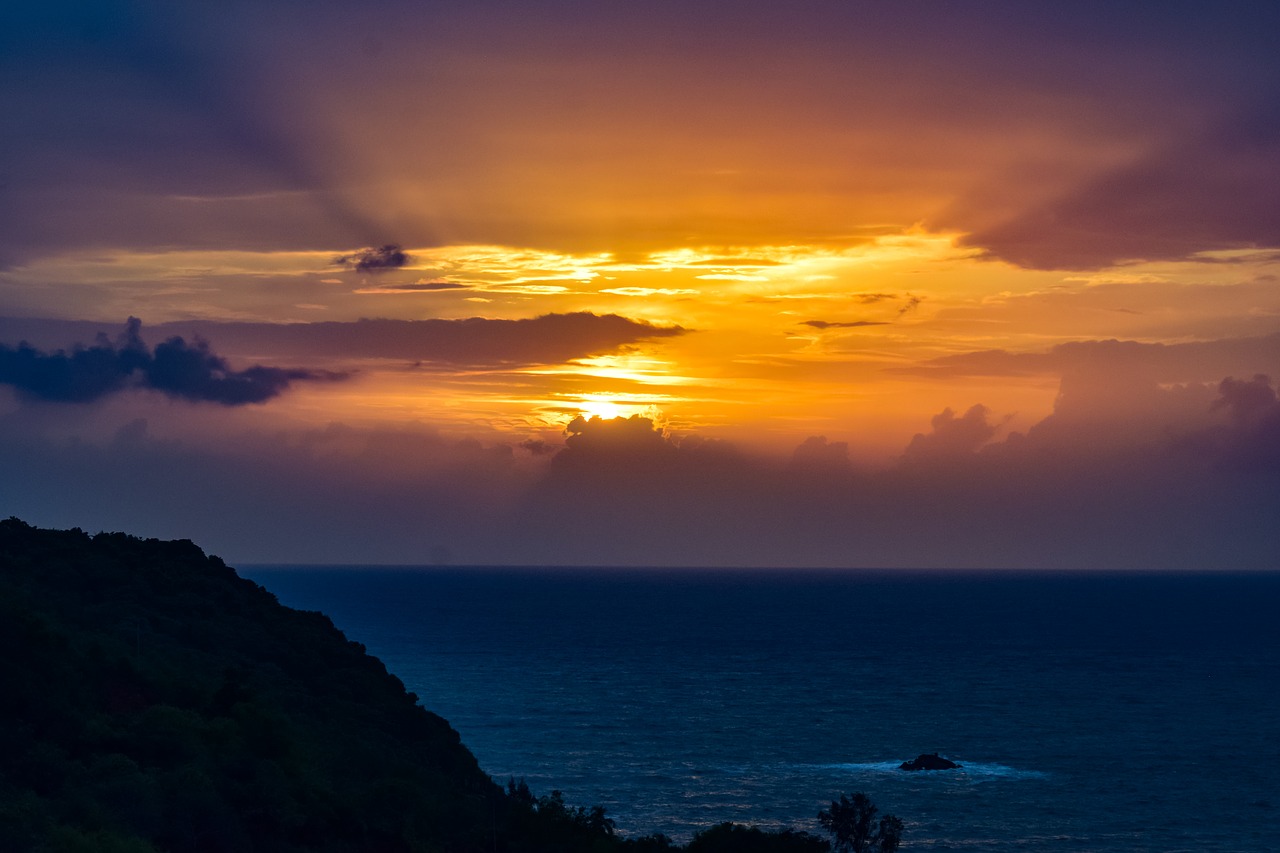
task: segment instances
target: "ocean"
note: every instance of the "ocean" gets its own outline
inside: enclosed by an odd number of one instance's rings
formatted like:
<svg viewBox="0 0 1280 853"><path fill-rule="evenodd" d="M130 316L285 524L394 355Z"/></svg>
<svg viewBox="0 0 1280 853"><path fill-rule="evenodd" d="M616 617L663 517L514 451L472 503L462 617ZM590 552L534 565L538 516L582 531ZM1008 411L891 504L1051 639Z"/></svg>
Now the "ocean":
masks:
<svg viewBox="0 0 1280 853"><path fill-rule="evenodd" d="M905 822L904 850L1061 851L1259 851L1280 849L1280 574L1230 574L1055 572L302 567L247 566L239 570L295 608L324 611L352 639L363 643L433 711L447 718L494 779L524 778L537 795L559 790L572 805L604 805L624 834L662 832L679 841L722 821L819 831L815 814L840 795L860 791ZM959 761L960 770L907 773L897 764L928 751Z"/></svg>

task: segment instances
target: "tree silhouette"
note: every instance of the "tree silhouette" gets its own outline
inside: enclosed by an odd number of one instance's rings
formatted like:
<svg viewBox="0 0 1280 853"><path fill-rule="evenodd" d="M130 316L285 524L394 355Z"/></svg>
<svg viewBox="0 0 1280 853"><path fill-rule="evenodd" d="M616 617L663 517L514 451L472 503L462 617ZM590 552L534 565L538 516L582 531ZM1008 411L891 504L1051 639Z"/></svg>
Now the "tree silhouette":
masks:
<svg viewBox="0 0 1280 853"><path fill-rule="evenodd" d="M899 848L903 827L902 820L892 815L886 815L876 821L878 809L865 794L858 792L849 797L841 794L840 801L832 801L830 810L822 810L818 816L820 823L834 838L833 850L837 853L893 853Z"/></svg>

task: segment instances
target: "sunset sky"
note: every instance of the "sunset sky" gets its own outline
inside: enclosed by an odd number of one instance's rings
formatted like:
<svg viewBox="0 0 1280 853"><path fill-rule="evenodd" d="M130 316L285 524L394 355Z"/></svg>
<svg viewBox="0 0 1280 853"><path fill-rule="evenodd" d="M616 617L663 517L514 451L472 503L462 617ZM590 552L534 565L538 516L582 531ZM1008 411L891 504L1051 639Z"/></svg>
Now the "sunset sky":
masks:
<svg viewBox="0 0 1280 853"><path fill-rule="evenodd" d="M192 539L231 561L489 564L1277 568L1280 480L1280 7L1269 4L596 2L147 3L5 3L0 24L0 498L0 512L39 524Z"/></svg>

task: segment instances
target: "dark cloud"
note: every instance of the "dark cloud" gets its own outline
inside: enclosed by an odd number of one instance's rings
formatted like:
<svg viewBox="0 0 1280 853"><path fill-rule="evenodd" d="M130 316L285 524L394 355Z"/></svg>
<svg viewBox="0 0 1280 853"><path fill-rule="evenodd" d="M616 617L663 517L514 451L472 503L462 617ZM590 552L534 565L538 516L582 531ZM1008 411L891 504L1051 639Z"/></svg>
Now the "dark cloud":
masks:
<svg viewBox="0 0 1280 853"><path fill-rule="evenodd" d="M282 393L294 381L338 378L336 374L323 374L308 370L286 369L256 365L241 371L231 370L224 359L212 353L204 341L188 344L179 336L156 345L152 359L145 371L145 386L174 397L195 401L216 402L225 405L239 405L264 402Z"/></svg>
<svg viewBox="0 0 1280 853"><path fill-rule="evenodd" d="M1209 265L1234 266L1246 264L1269 264L1280 260L1280 251L1274 250L1260 250L1222 257L1218 256L1206 256L1196 257L1192 259L1195 263ZM1269 275L1258 276L1259 280L1274 280L1275 276Z"/></svg>
<svg viewBox="0 0 1280 853"><path fill-rule="evenodd" d="M848 442L829 442L826 436L811 436L798 445L793 452L791 463L793 469L814 472L848 471L850 467Z"/></svg>
<svg viewBox="0 0 1280 853"><path fill-rule="evenodd" d="M931 377L1064 375L1070 373L1111 374L1119 372L1143 376L1154 382L1215 381L1224 375L1241 372L1257 365L1280 364L1280 333L1261 336L1170 344L1115 340L1076 341L1057 345L1045 352L1017 353L1004 350L987 350L940 357L915 367L891 368L891 372Z"/></svg>
<svg viewBox="0 0 1280 853"><path fill-rule="evenodd" d="M24 341L15 348L0 344L0 383L11 385L26 399L65 402L89 402L123 389L138 376L145 376L152 355L138 337L136 326L132 322L125 333L114 344L101 335L96 344L90 347L74 347L70 353L61 350L48 354L34 348Z"/></svg>
<svg viewBox="0 0 1280 853"><path fill-rule="evenodd" d="M649 418L634 415L626 418L576 417L566 426L564 446L551 461L552 481L571 490L582 486L599 487L625 483L623 491L640 500L649 500L671 488L689 488L686 478L691 472L694 479L707 478L706 487L724 478L708 474L713 470L722 472L741 463L732 446L724 441L707 439L695 435L675 436Z"/></svg>
<svg viewBox="0 0 1280 853"><path fill-rule="evenodd" d="M293 381L342 378L338 374L286 369L256 365L241 371L232 370L224 358L213 353L206 342L198 340L189 345L182 337L171 337L150 350L140 337L141 322L131 317L124 332L113 341L100 334L95 344L47 353L22 342L15 347L0 344L0 384L12 385L23 399L84 404L130 388L152 389L174 398L233 406L264 402L282 393Z"/></svg>
<svg viewBox="0 0 1280 853"><path fill-rule="evenodd" d="M1237 424L1252 424L1266 417L1277 407L1277 392L1272 388L1269 376L1258 374L1248 381L1240 380L1228 377L1219 384L1219 396L1212 406L1212 410L1227 410Z"/></svg>
<svg viewBox="0 0 1280 853"><path fill-rule="evenodd" d="M1218 386L1216 398L1209 407L1211 412L1226 414L1229 422L1216 424L1180 437L1178 448L1194 458L1210 460L1220 468L1232 472L1248 485L1264 484L1270 486L1272 493L1280 497L1280 401L1268 375L1256 375L1250 380L1239 380L1228 376Z"/></svg>
<svg viewBox="0 0 1280 853"><path fill-rule="evenodd" d="M972 233L964 242L987 249L992 255L1026 268L1082 270L1103 268L1129 261L1180 259L1202 251L1253 247L1276 248L1280 241L1280 114L1274 94L1262 101L1265 106L1248 110L1199 137L1164 147L1037 210L1023 212L1007 222Z"/></svg>
<svg viewBox="0 0 1280 853"><path fill-rule="evenodd" d="M333 260L334 265L349 266L360 272L380 272L399 268L404 266L409 260L409 255L403 251L399 245L393 244L388 244L373 248L365 248L350 254L337 256Z"/></svg>
<svg viewBox="0 0 1280 853"><path fill-rule="evenodd" d="M886 368L890 373L931 377L996 376L1024 376L1053 373L1061 369L1060 362L1049 353L1016 353L1005 350L982 350L938 357L915 366Z"/></svg>
<svg viewBox="0 0 1280 853"><path fill-rule="evenodd" d="M558 449L542 439L527 439L519 443L519 447L531 454L535 456L543 456L551 453Z"/></svg>
<svg viewBox="0 0 1280 853"><path fill-rule="evenodd" d="M969 408L962 417L957 417L952 409L947 408L931 419L931 431L927 433L918 433L912 439L903 454L903 461L909 463L920 463L958 458L971 455L994 438L1001 424L989 422L990 410L980 403Z"/></svg>
<svg viewBox="0 0 1280 853"><path fill-rule="evenodd" d="M429 364L492 366L563 363L584 356L606 353L638 342L686 334L687 330L678 326L659 326L613 314L597 315L585 311L514 320L480 318L411 320L368 319L351 322L294 323L290 324L195 321L167 323L149 327L154 334L207 340L223 354L300 360L382 358ZM0 319L0 335L45 341L45 346L66 346L68 342L105 331L105 325L78 321Z"/></svg>
<svg viewBox="0 0 1280 853"><path fill-rule="evenodd" d="M806 325L816 329L823 330L834 328L853 328L869 326L885 325L889 324L888 321L871 321L865 320L859 321L841 322L818 320L809 320L807 321L802 321L802 325Z"/></svg>
<svg viewBox="0 0 1280 853"><path fill-rule="evenodd" d="M397 284L387 284L381 285L373 292L433 292L463 289L471 289L471 285L447 280L433 280L420 282Z"/></svg>
<svg viewBox="0 0 1280 853"><path fill-rule="evenodd" d="M626 418L578 418L569 424L565 444L510 519L509 534L524 542L530 553L561 555L552 561L604 564L705 565L723 561L727 548L737 551L742 542L730 545L737 531L762 532L768 525L758 515L782 493L776 473L745 458L726 442L673 436L642 416ZM603 548L613 553L602 561Z"/></svg>
<svg viewBox="0 0 1280 853"><path fill-rule="evenodd" d="M572 461L580 457L623 453L630 455L662 454L675 449L663 432L655 427L651 419L636 414L627 418L619 417L606 419L596 416L590 418L576 417L566 427L565 451L561 459Z"/></svg>
<svg viewBox="0 0 1280 853"><path fill-rule="evenodd" d="M226 350L278 353L300 358L384 358L456 365L501 365L563 363L575 358L612 351L645 340L685 334L683 327L662 327L616 315L579 312L515 320L492 319L476 317L456 320L369 320L296 324L224 323L187 324L192 330ZM173 324L175 331L184 325Z"/></svg>
<svg viewBox="0 0 1280 853"><path fill-rule="evenodd" d="M802 321L802 325L806 325L819 330L862 327L884 325L890 325L894 321L884 320L830 321L817 319ZM862 304L874 304L890 300L902 298L903 294L877 293L866 293L853 296L856 301ZM906 296L904 304L896 312L895 318L899 318L916 309L921 302L921 298L916 296Z"/></svg>

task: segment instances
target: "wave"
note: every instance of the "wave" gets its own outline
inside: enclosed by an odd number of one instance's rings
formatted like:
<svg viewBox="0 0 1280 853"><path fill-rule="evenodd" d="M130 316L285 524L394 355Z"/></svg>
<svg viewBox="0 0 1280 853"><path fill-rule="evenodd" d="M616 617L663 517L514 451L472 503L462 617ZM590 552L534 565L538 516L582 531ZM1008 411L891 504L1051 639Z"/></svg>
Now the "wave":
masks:
<svg viewBox="0 0 1280 853"><path fill-rule="evenodd" d="M928 778L957 778L975 781L1002 780L1016 781L1048 778L1049 774L1041 771L1022 769L998 763L957 760L962 766L953 770L926 770L906 772L900 769L901 759L886 761L858 762L842 762L807 766L817 769L848 772L855 774L883 774L890 773L901 776Z"/></svg>

